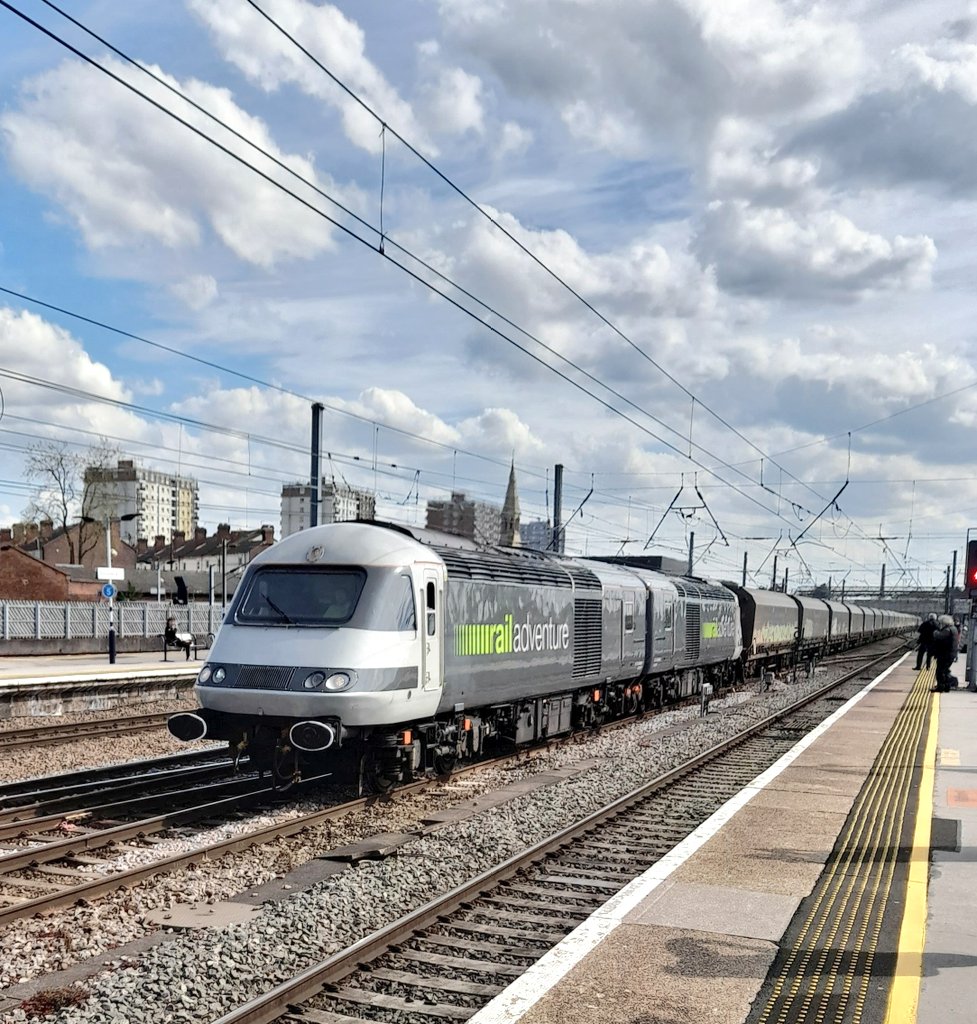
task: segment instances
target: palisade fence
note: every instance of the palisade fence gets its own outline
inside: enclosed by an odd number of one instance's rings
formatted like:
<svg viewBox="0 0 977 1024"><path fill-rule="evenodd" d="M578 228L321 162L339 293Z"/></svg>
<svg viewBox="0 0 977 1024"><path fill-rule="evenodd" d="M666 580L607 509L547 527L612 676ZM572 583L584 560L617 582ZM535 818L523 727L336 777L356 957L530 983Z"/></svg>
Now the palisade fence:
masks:
<svg viewBox="0 0 977 1024"><path fill-rule="evenodd" d="M93 602L84 601L60 602L0 601L0 636L5 640L23 640L107 638L109 630L109 607L107 601ZM224 610L218 605L203 603L175 605L152 601L143 602L124 601L115 603L114 615L116 635L119 640L129 637L157 637L162 635L167 618L174 617L177 631L190 633L199 638L215 633L222 619Z"/></svg>

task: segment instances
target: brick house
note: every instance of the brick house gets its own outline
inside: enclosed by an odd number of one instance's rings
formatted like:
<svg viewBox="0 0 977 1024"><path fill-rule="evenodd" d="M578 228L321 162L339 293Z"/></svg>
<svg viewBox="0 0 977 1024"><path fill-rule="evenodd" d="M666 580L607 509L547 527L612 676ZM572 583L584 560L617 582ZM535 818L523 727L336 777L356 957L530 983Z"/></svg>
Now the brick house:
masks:
<svg viewBox="0 0 977 1024"><path fill-rule="evenodd" d="M0 543L11 543L26 553L51 566L77 564L93 572L97 567L106 565L106 541L104 525L100 523L75 523L66 528L54 528L49 519L36 524L16 524L11 528L0 529ZM137 566L136 549L120 538L120 521L116 520L111 522L112 550L112 565L126 570L127 574Z"/></svg>
<svg viewBox="0 0 977 1024"><path fill-rule="evenodd" d="M45 563L10 543L8 537L7 542L0 543L0 600L53 601L93 601L99 599L102 584L94 580L76 580L69 570Z"/></svg>
<svg viewBox="0 0 977 1024"><path fill-rule="evenodd" d="M274 544L274 526L264 525L257 529L231 530L230 524L220 523L215 534L208 536L205 528L197 527L191 538L181 531L174 531L172 543L167 544L162 536L156 537L152 548L145 539L138 540L136 551L139 567L146 569L161 565L172 571L187 572L206 572L210 565L220 569L223 558L225 568L228 573L242 569L259 553Z"/></svg>

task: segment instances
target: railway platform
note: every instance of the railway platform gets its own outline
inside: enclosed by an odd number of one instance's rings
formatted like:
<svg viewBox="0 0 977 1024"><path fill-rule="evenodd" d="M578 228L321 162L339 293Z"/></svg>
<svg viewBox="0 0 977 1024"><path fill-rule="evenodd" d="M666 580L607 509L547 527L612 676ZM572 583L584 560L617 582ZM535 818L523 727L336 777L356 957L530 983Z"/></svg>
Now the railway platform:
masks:
<svg viewBox="0 0 977 1024"><path fill-rule="evenodd" d="M875 680L646 873L623 889L515 982L469 1019L469 1024L684 1024L695 1021L734 1024L952 1024L977 1019L977 912L977 695L962 689L935 695L932 669L917 673L910 653Z"/></svg>
<svg viewBox="0 0 977 1024"><path fill-rule="evenodd" d="M185 660L183 654L177 659L171 654L164 662L163 651L118 654L115 664L109 664L107 654L12 656L0 658L0 721L37 717L56 717L69 713L107 710L115 707L161 700L171 700L188 693L202 664L202 660Z"/></svg>

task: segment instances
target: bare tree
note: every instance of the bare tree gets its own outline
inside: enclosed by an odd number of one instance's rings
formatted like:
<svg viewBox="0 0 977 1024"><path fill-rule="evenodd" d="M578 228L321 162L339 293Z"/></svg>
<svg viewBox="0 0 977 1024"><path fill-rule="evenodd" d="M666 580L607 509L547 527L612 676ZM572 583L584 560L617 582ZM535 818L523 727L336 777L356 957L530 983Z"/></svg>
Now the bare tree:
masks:
<svg viewBox="0 0 977 1024"><path fill-rule="evenodd" d="M95 547L103 529L101 521L114 507L111 484L104 480L106 473L91 470L109 470L120 451L103 439L87 449L75 449L63 442L51 441L40 442L29 449L25 465L25 478L34 489L24 513L25 520L37 524L47 519L57 528L63 529L69 551L69 562L80 564L85 554ZM71 528L78 522L77 536ZM83 517L97 521L85 523Z"/></svg>

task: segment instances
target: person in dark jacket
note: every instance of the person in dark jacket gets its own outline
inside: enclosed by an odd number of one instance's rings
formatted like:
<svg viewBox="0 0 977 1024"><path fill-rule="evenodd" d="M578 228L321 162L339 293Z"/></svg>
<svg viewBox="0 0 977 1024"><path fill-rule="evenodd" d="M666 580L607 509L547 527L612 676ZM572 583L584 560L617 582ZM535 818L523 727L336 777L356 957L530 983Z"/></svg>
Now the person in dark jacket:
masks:
<svg viewBox="0 0 977 1024"><path fill-rule="evenodd" d="M935 613L930 613L918 627L918 635L917 656L915 670L920 672L924 653L926 658L926 669L930 669L932 656L931 645L933 635L937 628L937 617Z"/></svg>
<svg viewBox="0 0 977 1024"><path fill-rule="evenodd" d="M951 616L945 615L939 618L931 643L932 651L936 661L936 681L935 692L948 692L950 688L950 667L957 656L958 634Z"/></svg>
<svg viewBox="0 0 977 1024"><path fill-rule="evenodd" d="M177 647L185 651L186 659L189 661L192 642L192 637L190 634L177 632L176 626L174 617L167 618L164 634L165 643L169 646Z"/></svg>

